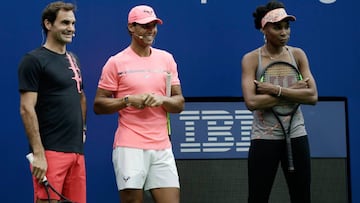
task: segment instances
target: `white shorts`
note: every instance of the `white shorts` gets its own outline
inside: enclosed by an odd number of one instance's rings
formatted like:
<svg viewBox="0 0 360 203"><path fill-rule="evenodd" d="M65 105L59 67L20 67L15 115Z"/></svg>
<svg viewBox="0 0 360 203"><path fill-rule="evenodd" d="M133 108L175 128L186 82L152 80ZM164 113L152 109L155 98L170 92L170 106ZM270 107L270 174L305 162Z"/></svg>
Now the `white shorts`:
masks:
<svg viewBox="0 0 360 203"><path fill-rule="evenodd" d="M134 148L122 147L116 147L113 151L112 157L116 179L118 190L129 189L141 189L148 190L156 188L162 188L173 187L180 188L179 179L174 156L171 148L163 150L147 150Z"/></svg>

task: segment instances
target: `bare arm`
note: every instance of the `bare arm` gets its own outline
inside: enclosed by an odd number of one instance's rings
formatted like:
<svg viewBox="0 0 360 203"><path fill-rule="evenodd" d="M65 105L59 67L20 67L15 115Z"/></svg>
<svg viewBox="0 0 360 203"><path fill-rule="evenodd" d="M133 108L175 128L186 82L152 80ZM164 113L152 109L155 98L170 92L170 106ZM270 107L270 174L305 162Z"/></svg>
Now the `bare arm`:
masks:
<svg viewBox="0 0 360 203"><path fill-rule="evenodd" d="M87 128L86 125L87 109L87 105L86 96L84 91L82 91L80 101L82 113L83 123L83 142L85 142L86 138L86 132Z"/></svg>
<svg viewBox="0 0 360 203"><path fill-rule="evenodd" d="M37 101L37 92L20 92L20 113L23 123L27 136L28 140L33 151L34 159L32 165L32 173L37 179L42 180L46 173L47 169L47 163L45 155L45 151L41 141L39 129L38 120L35 110L35 106Z"/></svg>
<svg viewBox="0 0 360 203"><path fill-rule="evenodd" d="M96 92L96 96L95 96L93 109L96 114L111 114L116 112L128 106L124 98L113 98L113 92L100 88L98 88Z"/></svg>
<svg viewBox="0 0 360 203"><path fill-rule="evenodd" d="M144 94L130 95L126 96L127 98L126 100L125 97L121 98L114 98L113 96L113 92L111 91L100 88L98 88L96 94L94 102L94 112L97 114L111 114L117 112L122 109L127 107L130 105L134 107L139 109L143 109L144 107L144 100L145 96Z"/></svg>
<svg viewBox="0 0 360 203"><path fill-rule="evenodd" d="M285 88L282 89L282 94L280 95L286 99L296 102L304 104L309 104L313 105L317 103L318 99L318 94L315 80L310 70L309 63L306 55L302 49L298 48L294 48L294 52L293 53L297 61L298 67L306 83L306 88L299 88L295 87Z"/></svg>
<svg viewBox="0 0 360 203"><path fill-rule="evenodd" d="M177 113L181 112L184 108L184 98L182 95L181 88L179 85L172 86L171 93L171 97L161 95L157 95L150 93L131 95L127 95L127 100L126 102L125 97L121 98L113 98L113 92L104 89L98 88L96 94L94 104L94 112L97 114L109 114L117 112L122 109L130 105L136 108L141 109L148 107L154 107L163 106L166 111L172 113Z"/></svg>
<svg viewBox="0 0 360 203"><path fill-rule="evenodd" d="M242 69L242 90L245 103L248 109L252 111L259 109L264 109L269 108L277 104L280 99L271 95L277 93L277 87L275 86L272 87L272 94L257 94L257 87L255 82L256 76L256 72L258 64L258 59L257 50L248 53L243 57L241 65Z"/></svg>
<svg viewBox="0 0 360 203"><path fill-rule="evenodd" d="M300 48L295 48L293 53L297 61L298 66L304 80L299 82L292 86L288 88L281 88L281 97L276 97L279 92L279 87L269 83L262 83L256 80L256 71L258 63L258 58L257 51L250 52L243 57L242 64L242 86L244 99L247 106L249 110L252 110L269 108L277 104L281 100L279 99L284 99L304 104L316 104L318 98L316 84L310 70L308 60L305 54Z"/></svg>
<svg viewBox="0 0 360 203"><path fill-rule="evenodd" d="M82 91L80 101L82 113L82 116L84 124L86 124L87 107L87 105L86 96L84 92L85 91Z"/></svg>

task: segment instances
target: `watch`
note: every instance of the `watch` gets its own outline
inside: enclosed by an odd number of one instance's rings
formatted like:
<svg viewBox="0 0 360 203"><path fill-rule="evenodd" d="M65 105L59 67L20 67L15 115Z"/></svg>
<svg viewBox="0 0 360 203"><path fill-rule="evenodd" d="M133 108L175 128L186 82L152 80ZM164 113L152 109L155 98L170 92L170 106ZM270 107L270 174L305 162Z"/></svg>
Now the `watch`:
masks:
<svg viewBox="0 0 360 203"><path fill-rule="evenodd" d="M131 103L129 101L129 95L126 95L123 99L126 105L127 106L131 106Z"/></svg>

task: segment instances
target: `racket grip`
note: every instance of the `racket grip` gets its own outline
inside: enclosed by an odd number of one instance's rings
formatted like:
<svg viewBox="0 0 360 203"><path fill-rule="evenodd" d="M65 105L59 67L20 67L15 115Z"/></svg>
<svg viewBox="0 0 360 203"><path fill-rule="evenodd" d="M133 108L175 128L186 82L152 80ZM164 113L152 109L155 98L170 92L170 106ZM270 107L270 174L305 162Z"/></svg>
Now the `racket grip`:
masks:
<svg viewBox="0 0 360 203"><path fill-rule="evenodd" d="M295 171L293 160L292 148L291 143L291 139L289 138L285 139L287 140L287 145L288 161L288 168L289 172L291 172Z"/></svg>
<svg viewBox="0 0 360 203"><path fill-rule="evenodd" d="M26 155L26 157L30 163L31 165L32 163L34 158L33 157L33 153L30 153ZM42 181L43 183L47 183L47 178L45 175Z"/></svg>
<svg viewBox="0 0 360 203"><path fill-rule="evenodd" d="M171 95L171 77L172 77L171 73L168 73L167 71L166 76L166 96L170 97Z"/></svg>

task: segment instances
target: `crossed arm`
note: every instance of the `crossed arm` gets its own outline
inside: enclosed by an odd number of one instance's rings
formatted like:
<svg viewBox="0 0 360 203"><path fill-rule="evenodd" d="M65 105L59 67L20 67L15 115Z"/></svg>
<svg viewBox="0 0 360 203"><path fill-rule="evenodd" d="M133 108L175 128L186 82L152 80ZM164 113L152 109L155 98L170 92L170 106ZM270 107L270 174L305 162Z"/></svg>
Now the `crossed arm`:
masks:
<svg viewBox="0 0 360 203"><path fill-rule="evenodd" d="M242 60L242 89L245 102L246 105L249 110L263 109L270 108L277 104L282 99L286 99L295 102L304 104L308 104L315 105L318 99L316 84L309 67L308 60L304 52L300 49L296 48L293 53L297 61L298 67L304 79L305 80L300 81L294 85L288 88L282 88L280 97L277 96L279 92L279 87L275 85L268 83L263 83L256 80L256 71L258 64L258 56L256 51L251 52L245 55Z"/></svg>

